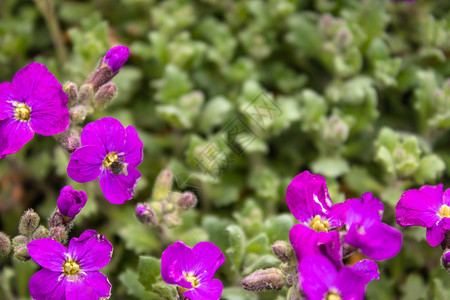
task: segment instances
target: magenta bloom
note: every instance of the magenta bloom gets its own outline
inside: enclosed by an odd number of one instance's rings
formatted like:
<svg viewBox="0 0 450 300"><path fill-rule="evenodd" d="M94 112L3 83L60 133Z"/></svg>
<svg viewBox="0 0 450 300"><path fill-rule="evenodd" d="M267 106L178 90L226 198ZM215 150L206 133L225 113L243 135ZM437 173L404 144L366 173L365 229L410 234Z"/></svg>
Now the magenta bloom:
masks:
<svg viewBox="0 0 450 300"><path fill-rule="evenodd" d="M361 250L362 253L372 259L379 260L389 259L396 255L401 250L402 240L402 235L400 231L386 224L381 222L384 209L383 204L381 200L373 197L372 193L368 192L362 195L362 199L348 199L346 202L347 206L346 225L348 231L344 239L345 243Z"/></svg>
<svg viewBox="0 0 450 300"><path fill-rule="evenodd" d="M109 50L103 58L102 63L108 65L113 71L114 72L118 72L119 70L127 60L129 56L129 49L125 46L123 46L119 45L114 47Z"/></svg>
<svg viewBox="0 0 450 300"><path fill-rule="evenodd" d="M450 189L447 189L444 193L442 184L434 186L424 186L419 189L412 189L404 192L396 207L397 219L397 223L403 226L421 226L427 228L426 238L430 245L434 247L440 244L444 239L446 231L450 229Z"/></svg>
<svg viewBox="0 0 450 300"><path fill-rule="evenodd" d="M208 242L200 242L191 249L182 242L178 241L166 248L161 257L161 274L164 281L170 284L177 285L183 292L184 296L192 300L218 300L222 293L223 286L220 280L212 278L215 273L225 260L224 256L220 249L212 243Z"/></svg>
<svg viewBox="0 0 450 300"><path fill-rule="evenodd" d="M76 191L70 186L63 187L57 200L57 206L59 211L62 215L67 217L74 218L81 210L85 205L87 201L87 194L83 191Z"/></svg>
<svg viewBox="0 0 450 300"><path fill-rule="evenodd" d="M352 267L344 267L338 269L325 257L321 255L313 255L305 257L298 265L299 272L299 281L303 291L307 296L309 300L337 299L352 300L363 300L367 283L379 276L376 263L369 260L363 260L357 263Z"/></svg>
<svg viewBox="0 0 450 300"><path fill-rule="evenodd" d="M137 182L142 174L135 168L142 163L143 155L143 144L140 140L136 130L133 126L129 126L125 129L119 121L110 117L106 117L86 125L82 132L80 137L82 146L73 152L67 170L69 177L76 181L81 183L91 181L99 178L100 186L105 197L109 202L116 204L121 204L133 197L134 192Z"/></svg>
<svg viewBox="0 0 450 300"><path fill-rule="evenodd" d="M32 298L38 300L51 299L55 300L76 299L96 300L101 297L110 298L111 285L106 276L98 271L107 265L111 258L113 248L110 242L102 235L97 234L95 230L87 230L77 238L72 238L68 249L58 242L49 238L34 240L27 245L29 254L33 260L43 268L34 274L29 281L29 287Z"/></svg>
<svg viewBox="0 0 450 300"><path fill-rule="evenodd" d="M67 106L68 99L66 94L62 91L62 86L44 65L36 63L30 63L15 74L13 78L12 83L6 82L0 84L0 158L18 151L33 137L35 132L42 135L47 136L53 135L66 130L69 124L69 112Z"/></svg>

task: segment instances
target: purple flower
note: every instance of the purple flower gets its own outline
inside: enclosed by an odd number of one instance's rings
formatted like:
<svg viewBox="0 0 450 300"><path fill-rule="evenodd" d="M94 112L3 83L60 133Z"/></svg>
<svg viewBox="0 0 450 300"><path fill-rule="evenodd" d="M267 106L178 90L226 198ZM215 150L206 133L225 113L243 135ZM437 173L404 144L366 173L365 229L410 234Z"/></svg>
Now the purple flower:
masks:
<svg viewBox="0 0 450 300"><path fill-rule="evenodd" d="M310 300L337 299L363 300L364 296L365 288L368 282L378 277L377 266L375 262L368 260L364 260L355 264L353 267L345 267L338 269L325 257L321 255L313 255L303 258L298 267L299 271L299 282L304 292Z"/></svg>
<svg viewBox="0 0 450 300"><path fill-rule="evenodd" d="M342 221L345 214L345 205L341 203L333 205L327 189L325 178L320 175L316 175L312 174L308 171L304 171L295 177L289 185L286 192L286 201L290 210L297 220L314 230L319 232L323 231L327 232L329 229L339 227L343 225Z"/></svg>
<svg viewBox="0 0 450 300"><path fill-rule="evenodd" d="M119 45L114 47L109 50L103 58L102 63L108 65L113 71L114 72L118 72L119 70L127 60L129 56L129 49L125 46L123 46Z"/></svg>
<svg viewBox="0 0 450 300"><path fill-rule="evenodd" d="M107 265L111 258L113 248L110 242L102 235L97 234L95 230L87 230L77 238L72 238L68 249L58 242L49 238L34 240L27 245L29 254L33 260L43 268L32 276L29 282L29 287L32 298L37 300L52 299L56 300L61 299L78 299L95 300L101 297L110 298L111 285L106 276L98 271Z"/></svg>
<svg viewBox="0 0 450 300"><path fill-rule="evenodd" d="M170 284L177 285L183 292L184 296L192 300L199 300L208 299L210 300L219 299L222 293L223 286L220 280L212 278L215 273L225 260L224 256L220 249L212 243L208 242L201 242L197 244L191 249L182 242L178 241L166 248L161 257L161 274L164 281Z"/></svg>
<svg viewBox="0 0 450 300"><path fill-rule="evenodd" d="M412 189L404 192L396 207L397 219L397 223L403 226L421 226L427 228L426 238L430 245L434 247L440 244L444 239L446 231L450 229L450 189L447 189L444 193L442 184L434 186L424 186L419 189Z"/></svg>
<svg viewBox="0 0 450 300"><path fill-rule="evenodd" d="M344 239L345 243L361 250L362 253L372 259L379 260L389 259L394 256L400 251L402 243L402 236L400 231L386 224L381 222L384 208L381 200L374 198L370 191L362 195L362 199L348 199L346 202L347 206L346 223L348 231Z"/></svg>
<svg viewBox="0 0 450 300"><path fill-rule="evenodd" d="M67 106L68 99L66 94L62 91L62 86L44 65L36 63L30 63L15 74L13 78L12 83L6 82L0 84L0 158L18 151L33 137L35 132L42 135L48 136L56 134L66 130L69 124L69 112Z"/></svg>
<svg viewBox="0 0 450 300"><path fill-rule="evenodd" d="M78 214L85 205L87 201L87 194L83 191L76 191L70 186L63 187L57 200L57 205L59 212L63 215L68 217L73 218Z"/></svg>
<svg viewBox="0 0 450 300"><path fill-rule="evenodd" d="M73 152L67 170L69 177L76 181L81 183L91 181L99 178L100 186L105 197L109 202L116 204L121 204L133 197L134 192L137 182L142 174L135 168L142 163L143 155L143 144L140 140L136 130L133 126L129 126L125 129L119 121L110 117L106 117L86 125L82 132L80 137L82 146Z"/></svg>

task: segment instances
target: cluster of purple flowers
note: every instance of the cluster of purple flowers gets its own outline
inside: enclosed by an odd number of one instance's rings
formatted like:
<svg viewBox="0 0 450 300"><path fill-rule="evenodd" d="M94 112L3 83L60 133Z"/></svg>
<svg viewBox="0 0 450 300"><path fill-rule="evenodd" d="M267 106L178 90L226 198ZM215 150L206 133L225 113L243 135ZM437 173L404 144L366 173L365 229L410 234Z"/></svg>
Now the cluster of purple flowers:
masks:
<svg viewBox="0 0 450 300"><path fill-rule="evenodd" d="M292 213L301 222L291 229L289 238L298 260L299 282L308 299L363 299L366 285L370 281L378 277L377 266L375 262L365 259L357 263L352 267L344 266L342 262L343 257L354 251L359 251L369 258L376 260L388 259L394 256L401 250L402 236L400 232L394 228L382 223L383 207L382 202L370 193L364 193L360 199L349 199L343 203L333 204L328 191L324 177L312 174L307 170L295 177L287 188L286 197L287 203Z"/></svg>

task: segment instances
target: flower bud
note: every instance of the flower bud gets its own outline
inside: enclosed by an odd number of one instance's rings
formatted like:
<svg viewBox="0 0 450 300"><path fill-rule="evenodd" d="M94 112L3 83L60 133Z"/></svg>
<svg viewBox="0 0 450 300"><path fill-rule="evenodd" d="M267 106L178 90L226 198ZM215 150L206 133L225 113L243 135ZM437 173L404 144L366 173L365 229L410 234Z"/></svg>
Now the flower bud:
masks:
<svg viewBox="0 0 450 300"><path fill-rule="evenodd" d="M101 86L109 82L115 75L113 71L109 66L105 65L104 65L92 73L86 81L86 84L88 84L92 86L92 91L94 92L98 90Z"/></svg>
<svg viewBox="0 0 450 300"><path fill-rule="evenodd" d="M176 202L177 207L178 207L182 210L188 210L196 206L197 202L197 198L196 197L193 193L189 192L184 192L178 199Z"/></svg>
<svg viewBox="0 0 450 300"><path fill-rule="evenodd" d="M441 265L449 274L450 272L450 249L446 248L448 249L445 249L441 258Z"/></svg>
<svg viewBox="0 0 450 300"><path fill-rule="evenodd" d="M19 235L15 237L14 237L12 241L12 244L14 248L18 247L19 246L29 244L27 243L31 240L29 238L23 235Z"/></svg>
<svg viewBox="0 0 450 300"><path fill-rule="evenodd" d="M110 67L114 73L118 72L119 70L127 60L129 56L129 49L125 46L120 45L114 47L109 50L103 58L102 61L102 65L106 65Z"/></svg>
<svg viewBox="0 0 450 300"><path fill-rule="evenodd" d="M117 94L117 88L115 84L111 82L110 82L101 86L95 94L93 104L94 102L94 108L98 110L107 107L115 97Z"/></svg>
<svg viewBox="0 0 450 300"><path fill-rule="evenodd" d="M70 218L74 218L81 210L85 205L87 201L87 194L83 191L78 191L74 189L70 186L66 186L61 189L60 195L57 200L57 206L59 211L62 215Z"/></svg>
<svg viewBox="0 0 450 300"><path fill-rule="evenodd" d="M35 231L32 236L32 240L34 240L46 238L48 237L48 230L45 226L41 225Z"/></svg>
<svg viewBox="0 0 450 300"><path fill-rule="evenodd" d="M58 139L58 143L69 153L71 153L81 146L80 133L77 129L78 128L70 126L66 131L65 131L59 135Z"/></svg>
<svg viewBox="0 0 450 300"><path fill-rule="evenodd" d="M6 233L0 232L0 256L5 256L9 254L11 250L11 242L10 238L5 234Z"/></svg>
<svg viewBox="0 0 450 300"><path fill-rule="evenodd" d="M168 213L170 214L165 214L163 217L163 221L167 226L167 227L171 228L176 227L180 225L182 221L178 215L173 213Z"/></svg>
<svg viewBox="0 0 450 300"><path fill-rule="evenodd" d="M172 187L173 179L173 173L169 170L162 170L158 176L155 182L153 190L152 198L155 200L162 200L167 198Z"/></svg>
<svg viewBox="0 0 450 300"><path fill-rule="evenodd" d="M284 286L286 282L284 276L280 270L276 268L271 268L267 269L261 269L254 272L245 277L242 281L241 284L244 289L250 291L255 291L260 292L258 291L275 290L281 290Z"/></svg>
<svg viewBox="0 0 450 300"><path fill-rule="evenodd" d="M69 81L65 83L63 87L64 92L67 94L69 102L68 105L69 107L76 103L78 100L78 88L76 84L72 82Z"/></svg>
<svg viewBox="0 0 450 300"><path fill-rule="evenodd" d="M58 209L56 209L49 219L49 224L50 228L61 226L65 226L66 222L63 215L60 213Z"/></svg>
<svg viewBox="0 0 450 300"><path fill-rule="evenodd" d="M292 246L288 243L284 241L279 240L274 243L271 247L274 254L280 261L288 265L296 262L295 252L294 251Z"/></svg>
<svg viewBox="0 0 450 300"><path fill-rule="evenodd" d="M19 223L19 232L24 235L29 236L32 234L39 225L40 219L39 215L32 209L28 209L22 216Z"/></svg>
<svg viewBox="0 0 450 300"><path fill-rule="evenodd" d="M135 214L136 218L141 222L149 226L156 226L158 223L158 219L155 212L152 207L148 204L144 203L139 203L136 207Z"/></svg>
<svg viewBox="0 0 450 300"><path fill-rule="evenodd" d="M15 258L20 261L24 261L23 262L27 261L31 258L28 252L28 250L27 245L20 245L22 246L15 247L14 250L14 258Z"/></svg>
<svg viewBox="0 0 450 300"><path fill-rule="evenodd" d="M68 240L68 233L65 227L63 226L57 226L59 227L54 227L50 228L49 234L49 238L53 239L53 240L57 241L62 244L66 244Z"/></svg>
<svg viewBox="0 0 450 300"><path fill-rule="evenodd" d="M92 98L94 94L94 89L92 84L83 84L80 88L79 94L78 97L78 104L79 104L83 105L88 103Z"/></svg>
<svg viewBox="0 0 450 300"><path fill-rule="evenodd" d="M69 109L70 114L71 118L76 124L81 123L84 121L88 112L88 110L86 106L82 105L77 105Z"/></svg>

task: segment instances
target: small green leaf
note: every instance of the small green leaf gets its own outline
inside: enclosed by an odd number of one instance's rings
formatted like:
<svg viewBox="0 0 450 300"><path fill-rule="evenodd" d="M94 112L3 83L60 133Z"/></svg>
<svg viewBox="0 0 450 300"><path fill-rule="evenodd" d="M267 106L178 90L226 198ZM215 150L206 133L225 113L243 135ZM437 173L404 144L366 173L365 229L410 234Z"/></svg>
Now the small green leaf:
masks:
<svg viewBox="0 0 450 300"><path fill-rule="evenodd" d="M161 271L160 260L150 256L140 256L138 263L138 278L140 282L147 290L152 291L152 284L156 283L158 277Z"/></svg>

